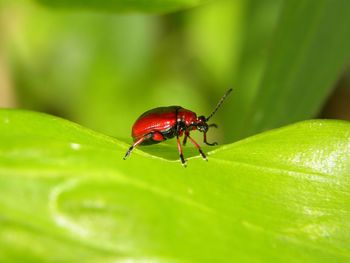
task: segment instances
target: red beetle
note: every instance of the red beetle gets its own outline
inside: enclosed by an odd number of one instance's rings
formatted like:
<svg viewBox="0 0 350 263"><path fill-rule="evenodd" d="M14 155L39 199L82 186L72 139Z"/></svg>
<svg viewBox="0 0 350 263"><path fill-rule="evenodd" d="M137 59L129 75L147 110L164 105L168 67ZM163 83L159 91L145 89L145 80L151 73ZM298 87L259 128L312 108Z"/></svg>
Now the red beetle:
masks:
<svg viewBox="0 0 350 263"><path fill-rule="evenodd" d="M160 107L152 109L144 113L137 119L132 128L132 136L134 141L133 145L129 148L124 157L124 161L128 157L136 146L140 144L154 144L176 136L179 154L182 165L186 166L186 162L184 158L179 136L180 138L184 133L183 145L185 145L188 137L199 151L204 160L208 160L206 156L199 145L190 135L190 131L197 130L204 133L204 143L211 146L218 144L216 142L212 143L207 142L206 134L210 126L211 127L217 127L217 124L206 124L215 113L232 90L230 88L222 97L213 111L207 118L203 116L197 117L196 113L178 106Z"/></svg>

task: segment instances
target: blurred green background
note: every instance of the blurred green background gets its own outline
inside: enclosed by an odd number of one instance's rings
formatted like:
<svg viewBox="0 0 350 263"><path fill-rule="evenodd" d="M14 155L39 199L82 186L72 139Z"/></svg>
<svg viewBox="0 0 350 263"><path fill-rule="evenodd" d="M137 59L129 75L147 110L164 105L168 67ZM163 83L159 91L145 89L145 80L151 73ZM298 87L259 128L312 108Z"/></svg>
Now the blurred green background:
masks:
<svg viewBox="0 0 350 263"><path fill-rule="evenodd" d="M109 135L124 139L130 137L130 128L135 120L142 112L158 106L179 105L205 115L209 113L227 88L234 87L234 92L213 120L219 124L219 129L211 133L210 137L221 142L231 142L262 131L308 118L323 117L350 119L349 56L350 52L349 1L302 1L262 0L209 1L192 8L196 1L181 1L183 8L155 1L134 1L135 6L125 8L113 1L89 1L86 6L80 1L48 1L2 0L0 20L0 107L17 107L40 111L60 116Z"/></svg>

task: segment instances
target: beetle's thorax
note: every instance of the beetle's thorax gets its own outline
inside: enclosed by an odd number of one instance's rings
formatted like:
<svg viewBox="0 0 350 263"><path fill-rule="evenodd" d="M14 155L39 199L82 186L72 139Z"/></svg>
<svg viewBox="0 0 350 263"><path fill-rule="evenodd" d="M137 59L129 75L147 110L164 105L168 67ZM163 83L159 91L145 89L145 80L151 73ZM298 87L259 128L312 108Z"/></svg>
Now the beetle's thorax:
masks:
<svg viewBox="0 0 350 263"><path fill-rule="evenodd" d="M182 108L178 110L177 115L177 122L182 122L188 127L190 126L197 121L197 117L196 113L193 112L189 110Z"/></svg>

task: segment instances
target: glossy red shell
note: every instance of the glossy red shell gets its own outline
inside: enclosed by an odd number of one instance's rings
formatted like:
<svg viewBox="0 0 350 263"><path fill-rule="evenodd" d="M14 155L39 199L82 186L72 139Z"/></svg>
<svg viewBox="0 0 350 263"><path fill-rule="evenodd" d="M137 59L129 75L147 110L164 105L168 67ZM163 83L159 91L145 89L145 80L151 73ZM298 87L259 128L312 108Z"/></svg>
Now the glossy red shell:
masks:
<svg viewBox="0 0 350 263"><path fill-rule="evenodd" d="M138 139L151 132L157 131L162 132L166 131L176 126L177 121L184 121L187 126L196 121L197 117L195 113L189 110L183 108L179 106L170 106L168 107L163 107L155 108L144 113L137 119L132 128L132 136L134 141Z"/></svg>

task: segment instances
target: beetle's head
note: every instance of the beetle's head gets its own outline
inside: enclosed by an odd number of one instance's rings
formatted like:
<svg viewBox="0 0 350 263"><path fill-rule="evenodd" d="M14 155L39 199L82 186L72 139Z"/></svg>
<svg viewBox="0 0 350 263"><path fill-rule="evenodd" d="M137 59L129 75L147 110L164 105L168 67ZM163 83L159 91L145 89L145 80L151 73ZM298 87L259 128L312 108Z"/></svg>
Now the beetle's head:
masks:
<svg viewBox="0 0 350 263"><path fill-rule="evenodd" d="M226 91L226 92L220 100L214 109L208 117L203 116L199 116L193 124L192 122L192 129L196 129L200 131L205 133L208 131L209 127L216 127L217 129L217 125L216 124L212 124L208 125L207 123L211 117L215 114L222 104L223 102L230 93L233 90L231 89L230 89Z"/></svg>
<svg viewBox="0 0 350 263"><path fill-rule="evenodd" d="M196 125L197 129L201 132L205 132L205 133L208 131L208 127L207 120L205 116L200 116L197 118Z"/></svg>

